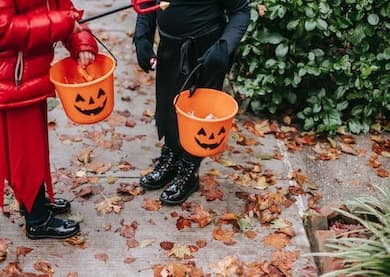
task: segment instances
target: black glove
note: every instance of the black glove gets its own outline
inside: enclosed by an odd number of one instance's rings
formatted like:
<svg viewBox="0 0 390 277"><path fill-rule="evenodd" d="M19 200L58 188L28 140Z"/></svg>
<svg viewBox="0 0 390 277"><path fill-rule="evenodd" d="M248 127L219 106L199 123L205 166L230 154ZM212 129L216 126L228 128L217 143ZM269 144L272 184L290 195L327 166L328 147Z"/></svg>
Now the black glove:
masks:
<svg viewBox="0 0 390 277"><path fill-rule="evenodd" d="M229 56L227 48L227 44L225 40L220 40L215 43L208 49L206 51L203 55L203 56L198 59L198 62L203 64L205 72L208 72L212 74L214 72L226 72L228 68L230 60L230 56Z"/></svg>
<svg viewBox="0 0 390 277"><path fill-rule="evenodd" d="M141 68L147 73L149 73L149 71L153 71L154 69L152 68L151 61L152 58L156 58L156 55L153 50L153 46L151 42L150 42L145 38L141 38L143 39L135 40L136 52L138 63Z"/></svg>

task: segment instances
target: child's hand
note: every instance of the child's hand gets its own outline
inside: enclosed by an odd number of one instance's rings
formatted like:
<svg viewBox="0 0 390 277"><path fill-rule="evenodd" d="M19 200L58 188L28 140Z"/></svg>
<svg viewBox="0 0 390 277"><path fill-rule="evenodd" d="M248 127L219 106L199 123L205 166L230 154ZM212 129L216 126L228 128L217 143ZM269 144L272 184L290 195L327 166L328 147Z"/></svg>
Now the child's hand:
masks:
<svg viewBox="0 0 390 277"><path fill-rule="evenodd" d="M91 52L87 51L83 51L79 53L78 63L79 65L84 68L88 66L90 63L94 62L95 58L95 55Z"/></svg>

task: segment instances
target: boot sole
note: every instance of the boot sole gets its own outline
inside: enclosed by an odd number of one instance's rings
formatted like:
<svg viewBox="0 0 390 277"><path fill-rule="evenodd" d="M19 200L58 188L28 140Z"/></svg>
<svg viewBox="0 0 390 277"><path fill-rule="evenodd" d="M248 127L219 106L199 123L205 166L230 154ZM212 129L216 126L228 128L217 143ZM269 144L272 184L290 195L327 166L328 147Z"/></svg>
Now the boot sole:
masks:
<svg viewBox="0 0 390 277"><path fill-rule="evenodd" d="M49 239L64 239L72 237L78 234L80 230L79 227L76 231L70 234L65 235L61 236L57 235L35 235L27 233L26 234L28 238L32 240Z"/></svg>
<svg viewBox="0 0 390 277"><path fill-rule="evenodd" d="M145 184L140 182L140 186L148 190L157 190L162 188L169 184L174 178L175 176L175 172L170 173L166 178L166 179L163 183L163 184L156 186L158 185L151 185Z"/></svg>
<svg viewBox="0 0 390 277"><path fill-rule="evenodd" d="M76 235L79 231L78 231L74 233L75 234L61 236L47 235L33 235L27 234L27 237L32 240L49 239L64 239L72 237Z"/></svg>
<svg viewBox="0 0 390 277"><path fill-rule="evenodd" d="M185 202L194 192L198 191L199 187L199 181L198 183L197 181L196 186L194 186L192 190L187 193L184 198L178 201L167 200L160 197L161 198L159 198L162 203L168 205L179 205Z"/></svg>

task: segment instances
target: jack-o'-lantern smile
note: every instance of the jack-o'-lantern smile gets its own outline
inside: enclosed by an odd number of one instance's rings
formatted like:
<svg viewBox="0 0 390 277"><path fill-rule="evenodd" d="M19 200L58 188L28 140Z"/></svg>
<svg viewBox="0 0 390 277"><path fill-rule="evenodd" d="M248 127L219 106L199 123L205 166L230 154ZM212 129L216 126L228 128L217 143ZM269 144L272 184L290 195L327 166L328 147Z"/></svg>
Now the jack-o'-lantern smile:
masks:
<svg viewBox="0 0 390 277"><path fill-rule="evenodd" d="M95 98L91 95L85 95L77 94L75 101L74 107L81 113L87 115L96 115L102 112L106 106L107 100L106 94L102 89L98 89L100 90Z"/></svg>
<svg viewBox="0 0 390 277"><path fill-rule="evenodd" d="M222 125L222 127L215 136L214 131L209 134L207 134L206 130L203 128L200 129L195 137L195 140L198 145L203 148L212 150L216 148L222 144L226 136L225 137L226 131L225 129Z"/></svg>

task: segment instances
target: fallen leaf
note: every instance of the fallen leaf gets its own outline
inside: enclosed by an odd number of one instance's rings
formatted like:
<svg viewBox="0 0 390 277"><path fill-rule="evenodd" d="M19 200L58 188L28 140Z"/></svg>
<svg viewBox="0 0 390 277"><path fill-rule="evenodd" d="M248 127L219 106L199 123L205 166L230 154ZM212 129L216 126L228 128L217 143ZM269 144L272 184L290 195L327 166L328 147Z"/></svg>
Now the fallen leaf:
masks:
<svg viewBox="0 0 390 277"><path fill-rule="evenodd" d="M190 220L198 224L199 227L202 228L206 226L211 223L212 219L210 213L204 210L202 205L196 205L193 210L189 217Z"/></svg>
<svg viewBox="0 0 390 277"><path fill-rule="evenodd" d="M100 261L102 261L106 263L109 257L108 256L106 253L98 253L100 254L95 254L95 258Z"/></svg>
<svg viewBox="0 0 390 277"><path fill-rule="evenodd" d="M282 233L272 233L264 237L263 242L265 246L272 246L280 250L290 243L290 239L289 238L286 234Z"/></svg>
<svg viewBox="0 0 390 277"><path fill-rule="evenodd" d="M11 241L5 238L0 238L0 262L4 260L5 260L6 257L8 253L8 247L10 243L11 245Z"/></svg>
<svg viewBox="0 0 390 277"><path fill-rule="evenodd" d="M233 237L235 233L233 230L223 230L220 224L213 230L212 235L214 239L222 242L227 245L232 245L236 243L233 239Z"/></svg>
<svg viewBox="0 0 390 277"><path fill-rule="evenodd" d="M190 248L188 246L182 245L176 243L172 249L168 252L168 256L172 256L172 255L179 259L183 259L185 258L192 257Z"/></svg>
<svg viewBox="0 0 390 277"><path fill-rule="evenodd" d="M387 169L382 168L378 168L377 170L376 168L376 173L379 177L386 178L390 176L389 171L385 170Z"/></svg>
<svg viewBox="0 0 390 277"><path fill-rule="evenodd" d="M16 250L16 255L17 257L21 256L25 256L32 251L33 251L33 249L28 247L17 247Z"/></svg>
<svg viewBox="0 0 390 277"><path fill-rule="evenodd" d="M122 198L118 196L113 196L115 197L108 198L102 193L101 193L104 199L104 200L98 203L95 207L100 214L104 215L113 211L116 213L119 213L122 207L120 203L122 199Z"/></svg>
<svg viewBox="0 0 390 277"><path fill-rule="evenodd" d="M346 143L339 143L341 151L348 154L354 155L358 155L358 151L355 149L350 145Z"/></svg>
<svg viewBox="0 0 390 277"><path fill-rule="evenodd" d="M111 163L105 162L96 162L98 163L88 164L87 163L86 167L90 173L91 172L97 174L101 174L105 173L109 170L110 170L112 166Z"/></svg>
<svg viewBox="0 0 390 277"><path fill-rule="evenodd" d="M213 263L208 265L208 266L216 276L222 276L226 277L231 276L235 276L238 268L238 259L234 256L226 256L221 260L214 264Z"/></svg>
<svg viewBox="0 0 390 277"><path fill-rule="evenodd" d="M34 263L34 269L41 272L45 274L49 277L53 276L54 272L54 270L49 262L45 261L38 261Z"/></svg>
<svg viewBox="0 0 390 277"><path fill-rule="evenodd" d="M82 236L73 236L73 237L65 239L64 244L66 244L77 247L83 249L86 247L86 241L84 237Z"/></svg>
<svg viewBox="0 0 390 277"><path fill-rule="evenodd" d="M160 243L160 247L165 250L170 250L174 247L174 243L169 241L163 241Z"/></svg>
<svg viewBox="0 0 390 277"><path fill-rule="evenodd" d="M147 240L142 240L139 246L140 248L144 248L148 246L152 245L155 240L153 239L145 239Z"/></svg>
<svg viewBox="0 0 390 277"><path fill-rule="evenodd" d="M271 258L271 263L277 267L286 277L292 277L292 275L290 272L296 260L299 255L300 251L296 250L297 251L280 251L272 253Z"/></svg>
<svg viewBox="0 0 390 277"><path fill-rule="evenodd" d="M139 243L135 238L130 238L132 239L129 239L126 241L128 248L134 248L138 247Z"/></svg>
<svg viewBox="0 0 390 277"><path fill-rule="evenodd" d="M136 258L130 257L126 257L123 262L126 264L130 264L136 261Z"/></svg>
<svg viewBox="0 0 390 277"><path fill-rule="evenodd" d="M189 229L192 225L191 221L189 221L191 220L183 217L184 216L179 216L176 222L176 226L178 230L181 230L185 228L185 227L189 227Z"/></svg>
<svg viewBox="0 0 390 277"><path fill-rule="evenodd" d="M149 211L157 211L161 209L162 205L161 201L157 199L157 200L148 199L144 199L143 204L144 209L148 210Z"/></svg>
<svg viewBox="0 0 390 277"><path fill-rule="evenodd" d="M198 240L197 242L196 240L196 245L200 248L202 248L206 246L207 244L207 242L203 240Z"/></svg>

